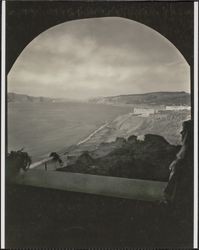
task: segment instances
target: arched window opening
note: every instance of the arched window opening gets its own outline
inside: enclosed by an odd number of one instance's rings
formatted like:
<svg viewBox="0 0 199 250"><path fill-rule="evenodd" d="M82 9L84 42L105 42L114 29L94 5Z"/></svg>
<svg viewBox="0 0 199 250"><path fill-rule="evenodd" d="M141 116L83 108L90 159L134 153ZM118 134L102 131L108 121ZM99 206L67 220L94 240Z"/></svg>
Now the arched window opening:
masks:
<svg viewBox="0 0 199 250"><path fill-rule="evenodd" d="M102 18L92 18L66 22L55 26L42 33L27 45L14 64L8 76L8 150L17 150L23 146L32 157L34 162L40 162L35 165L37 169L43 164L43 160L48 158L51 152L58 152L62 162L61 166L55 161L47 168L56 170L109 176L166 181L168 177L168 166L174 158L181 144L181 137L180 132L183 121L190 119L190 67L182 55L174 45L159 33L147 26L128 19L117 17L106 17Z"/></svg>

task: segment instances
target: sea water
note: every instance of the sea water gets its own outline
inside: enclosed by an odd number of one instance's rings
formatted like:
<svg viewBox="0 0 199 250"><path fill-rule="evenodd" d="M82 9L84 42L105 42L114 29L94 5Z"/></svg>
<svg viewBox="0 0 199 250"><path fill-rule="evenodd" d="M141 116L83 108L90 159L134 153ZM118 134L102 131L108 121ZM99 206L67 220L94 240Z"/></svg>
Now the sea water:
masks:
<svg viewBox="0 0 199 250"><path fill-rule="evenodd" d="M63 152L70 146L79 143L106 123L116 118L117 116L131 112L131 107L122 107L99 104L81 103L74 103L8 103L7 116L7 131L8 151L13 150L18 150L22 148L31 155L33 161L39 160L48 156L50 152Z"/></svg>

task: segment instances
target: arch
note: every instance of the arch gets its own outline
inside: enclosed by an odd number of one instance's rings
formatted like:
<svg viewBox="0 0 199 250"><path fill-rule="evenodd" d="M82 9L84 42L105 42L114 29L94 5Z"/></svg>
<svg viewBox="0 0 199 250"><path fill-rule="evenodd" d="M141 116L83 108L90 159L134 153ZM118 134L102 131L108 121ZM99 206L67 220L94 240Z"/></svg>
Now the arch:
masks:
<svg viewBox="0 0 199 250"><path fill-rule="evenodd" d="M131 67L131 75L132 73L132 67L142 69L144 64L146 70L153 72L153 77L147 76L147 81L152 78L151 82L156 81L157 87L152 86L145 90L147 92L172 90L173 89L181 91L182 89L189 92L190 88L187 84L187 75L189 75L189 68L186 60L177 48L166 38L154 29L136 21L125 18L117 17L104 17L100 18L86 18L69 21L53 26L41 33L30 42L24 49L19 57L11 74L10 82L16 82L17 78L15 73L19 65L28 71L34 71L35 76L40 75L41 66L36 70L34 66L42 64L42 80L46 74L48 75L56 69L55 79L53 74L48 81L59 81L57 78L57 69L64 71L67 66L66 59L71 59L70 66L76 67L77 60L81 62L83 53L83 60L90 61L94 54L104 62L107 67L114 67L116 61L120 64L125 63L127 72L125 74L128 83L129 77L128 67ZM106 74L106 70L103 71L104 65L93 63L97 66L91 70L95 72L97 67ZM180 80L176 78L177 73L173 71L174 67L184 75ZM103 60L107 55L114 56L114 60L110 59L107 65L107 60ZM162 84L160 84L160 78L156 77L160 74L156 70L161 65L164 69L160 68L161 80ZM71 72L69 72L70 78L64 76L64 79L73 82L73 77L71 80ZM52 63L48 64L50 58L55 67L51 68ZM128 94L124 90L124 86L120 94ZM175 87L171 86L170 82L177 83ZM123 69L118 68L118 72L124 73ZM92 52L84 54L84 51L92 50ZM131 81L133 81L134 77L132 74ZM82 78L75 81L81 82ZM143 81L141 81L142 86L144 91ZM62 73L58 77L62 79ZM182 65L180 68L175 64ZM65 64L61 63L63 58ZM108 47L104 51L103 47ZM109 95L109 93L104 93L104 95ZM90 67L89 63L86 68ZM46 80L50 76L46 76ZM132 91L140 91L135 89ZM45 56L40 56L44 53ZM84 69L85 73L88 70ZM19 83L22 80L18 79ZM169 75L173 77L168 78Z"/></svg>
<svg viewBox="0 0 199 250"><path fill-rule="evenodd" d="M193 66L193 2L110 2L77 2L73 1L69 2L27 2L19 1L13 2L7 2L7 56L6 67L8 72L23 49L37 36L44 31L58 24L68 21L86 18L114 16L127 18L144 24L160 33L170 41L183 55L191 67ZM184 25L185 21L186 19L186 25Z"/></svg>
<svg viewBox="0 0 199 250"><path fill-rule="evenodd" d="M184 59L186 62L187 60L185 56L169 39L160 33L156 30L140 22L130 19L118 16L118 17L113 16L109 16L107 17L99 17L95 18L95 17L77 19L73 20L70 20L62 23L56 24L56 25L49 28L40 33L39 34L39 35L33 38L33 40L29 41L31 42L27 44L21 52L21 53L26 49L28 49L28 46L38 38L44 34L44 33L62 26L63 25L73 22L73 23L79 21L84 21L95 19L103 19L105 20L114 18L116 20L122 20L131 22L133 24L137 23L137 25L142 25L147 30L154 34L154 36L158 36L162 38L169 43L167 44L170 45L174 47L181 55Z"/></svg>

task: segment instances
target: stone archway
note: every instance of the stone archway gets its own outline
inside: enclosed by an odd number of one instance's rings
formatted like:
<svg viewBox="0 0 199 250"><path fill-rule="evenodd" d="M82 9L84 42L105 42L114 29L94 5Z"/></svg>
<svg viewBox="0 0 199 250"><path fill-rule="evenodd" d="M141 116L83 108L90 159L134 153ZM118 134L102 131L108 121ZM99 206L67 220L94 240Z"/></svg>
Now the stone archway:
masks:
<svg viewBox="0 0 199 250"><path fill-rule="evenodd" d="M6 47L7 51L6 60L6 72L8 73L17 58L26 46L37 36L44 31L58 24L68 21L87 18L100 17L109 17L111 16L127 18L144 24L155 30L168 39L181 53L187 61L190 66L191 90L191 101L193 106L194 102L192 93L194 89L193 84L193 29L194 28L193 23L193 2L129 2L109 1L105 2L97 1L93 2L59 1L44 1L38 2L30 1L8 1L6 7L7 11L6 32ZM192 117L193 115L193 108L192 110Z"/></svg>
<svg viewBox="0 0 199 250"><path fill-rule="evenodd" d="M115 16L127 18L144 24L152 28L157 31L175 45L185 58L191 67L193 66L193 2L112 2L78 2L74 1L64 2L53 1L32 2L25 2L21 1L13 2L9 2L7 2L7 23L6 27L7 59L6 64L8 73L19 54L20 54L26 46L30 42L41 33L47 29L61 23L68 21L86 18Z"/></svg>

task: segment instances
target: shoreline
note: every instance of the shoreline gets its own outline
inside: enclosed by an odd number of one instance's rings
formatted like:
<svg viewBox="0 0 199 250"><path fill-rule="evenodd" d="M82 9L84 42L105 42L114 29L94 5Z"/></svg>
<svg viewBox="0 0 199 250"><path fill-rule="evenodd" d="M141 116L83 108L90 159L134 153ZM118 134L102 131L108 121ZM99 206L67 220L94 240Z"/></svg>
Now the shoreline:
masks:
<svg viewBox="0 0 199 250"><path fill-rule="evenodd" d="M75 145L77 146L82 145L84 143L88 141L95 135L103 129L107 127L111 122L108 122L104 124L94 131L88 136L84 139L80 141Z"/></svg>
<svg viewBox="0 0 199 250"><path fill-rule="evenodd" d="M57 153L61 155L60 156L64 158L68 155L73 154L73 153L78 155L81 151L86 151L90 149L94 144L95 140L99 140L100 143L102 138L107 143L115 141L109 138L114 138L119 137L126 138L134 133L138 137L140 133L142 134L151 133L160 135L164 137L169 143L173 144L172 140L173 140L171 136L166 132L168 130L160 131L157 129L160 127L165 127L161 125L169 125L165 121L165 117L161 114L155 114L146 117L142 115L136 115L131 112L127 112L127 113L120 115L116 117L112 120L101 125L88 135L76 143L75 143L64 149L58 150L57 149ZM172 117L170 122L173 128L174 127L173 122L173 112L169 113L171 114L166 114ZM179 124L184 120L180 115L177 120ZM189 116L189 114L185 114L185 116ZM162 120L159 116L163 116ZM46 156L42 159L47 158ZM142 133L141 132L142 129Z"/></svg>
<svg viewBox="0 0 199 250"><path fill-rule="evenodd" d="M80 141L76 144L75 145L75 146L79 146L87 142L94 136L99 132L103 130L103 129L108 127L111 123L115 121L121 117L125 116L124 120L121 121L124 122L130 118L131 116L135 116L134 115L132 112L128 112L128 113L121 115L120 115L116 117L112 120L110 122L106 122L106 123L102 125L90 134L84 139Z"/></svg>

